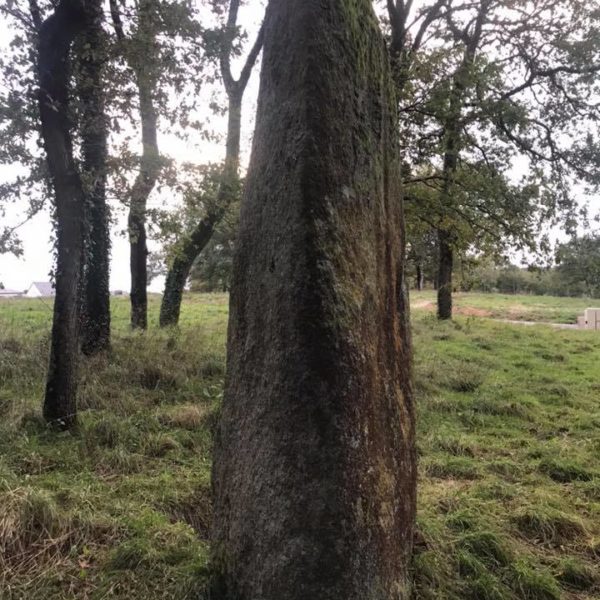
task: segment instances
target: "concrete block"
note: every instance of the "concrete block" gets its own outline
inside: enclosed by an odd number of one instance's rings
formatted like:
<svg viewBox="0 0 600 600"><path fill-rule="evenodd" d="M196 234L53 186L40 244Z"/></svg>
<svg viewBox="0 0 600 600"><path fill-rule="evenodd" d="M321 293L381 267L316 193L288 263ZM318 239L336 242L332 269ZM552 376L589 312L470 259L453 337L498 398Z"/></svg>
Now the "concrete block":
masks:
<svg viewBox="0 0 600 600"><path fill-rule="evenodd" d="M600 308L587 308L584 313L585 319L587 323L587 329L591 329L595 330L600 329Z"/></svg>

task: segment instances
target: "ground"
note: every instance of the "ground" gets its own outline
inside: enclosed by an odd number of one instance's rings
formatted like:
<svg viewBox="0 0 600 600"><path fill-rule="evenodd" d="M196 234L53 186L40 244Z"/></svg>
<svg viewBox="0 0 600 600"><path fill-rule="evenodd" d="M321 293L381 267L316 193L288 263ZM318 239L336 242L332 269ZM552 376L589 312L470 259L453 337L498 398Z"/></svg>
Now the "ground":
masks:
<svg viewBox="0 0 600 600"><path fill-rule="evenodd" d="M0 600L195 598L205 575L208 550L210 446L223 386L227 297L220 295L194 295L185 298L180 331L161 332L155 327L159 301L152 299L150 331L146 334L128 332L127 300L114 300L114 348L111 356L82 361L81 424L77 433L48 432L40 416L51 313L48 303L40 300L0 300ZM419 510L414 563L415 600L600 599L600 332L556 330L546 326L524 327L481 318L485 315L500 318L563 322L574 321L590 301L520 296L461 295L456 299L461 315L452 323L438 323L430 312L431 292L412 295L415 369L419 424Z"/></svg>

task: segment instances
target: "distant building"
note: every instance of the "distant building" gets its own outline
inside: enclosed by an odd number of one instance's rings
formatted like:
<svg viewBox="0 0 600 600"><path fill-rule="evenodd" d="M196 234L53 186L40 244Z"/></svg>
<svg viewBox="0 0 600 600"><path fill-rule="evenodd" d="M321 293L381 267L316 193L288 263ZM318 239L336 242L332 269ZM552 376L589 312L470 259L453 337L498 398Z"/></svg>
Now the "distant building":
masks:
<svg viewBox="0 0 600 600"><path fill-rule="evenodd" d="M51 297L55 297L55 290L53 284L49 282L33 282L25 294L25 296L30 298Z"/></svg>
<svg viewBox="0 0 600 600"><path fill-rule="evenodd" d="M23 292L21 291L9 289L3 288L5 289L0 289L0 298L16 298L21 297L23 296Z"/></svg>

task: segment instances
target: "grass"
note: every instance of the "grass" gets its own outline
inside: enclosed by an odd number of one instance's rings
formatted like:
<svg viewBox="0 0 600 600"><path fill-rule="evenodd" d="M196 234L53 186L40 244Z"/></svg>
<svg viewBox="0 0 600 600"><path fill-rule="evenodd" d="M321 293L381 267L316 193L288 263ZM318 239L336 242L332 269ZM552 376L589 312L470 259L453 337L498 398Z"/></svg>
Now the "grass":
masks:
<svg viewBox="0 0 600 600"><path fill-rule="evenodd" d="M210 450L223 384L227 304L224 295L186 296L180 330L163 332L156 330L157 298L151 299L151 327L147 334L129 332L126 299L114 301L114 345L112 355L82 361L81 423L75 434L48 431L40 416L51 312L41 301L1 301L0 308L0 599L5 600L148 598L167 599L195 598L206 573L210 517ZM593 332L517 326L463 315L451 323L438 323L428 310L416 308L413 314L416 389L419 418L419 509L413 565L415 600L557 600L587 600L600 597L600 403L600 335ZM560 319L575 307L569 299L528 298L542 320ZM499 295L485 298L485 303L511 309Z"/></svg>

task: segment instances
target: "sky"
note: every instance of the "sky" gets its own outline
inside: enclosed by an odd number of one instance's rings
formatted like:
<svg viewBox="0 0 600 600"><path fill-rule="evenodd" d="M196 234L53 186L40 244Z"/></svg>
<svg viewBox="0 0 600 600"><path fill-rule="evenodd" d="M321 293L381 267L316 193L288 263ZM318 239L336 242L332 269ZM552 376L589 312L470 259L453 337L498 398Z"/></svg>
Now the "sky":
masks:
<svg viewBox="0 0 600 600"><path fill-rule="evenodd" d="M44 211L18 230L23 244L24 253L19 258L9 254L0 254L0 280L7 289L26 290L33 281L48 281L53 264L52 229L48 212ZM164 130L159 132L158 144L160 152L178 161L200 164L223 161L225 152L224 143L206 141L200 138L184 141L173 135L168 135ZM129 263L129 243L122 233L126 226L126 218L122 210L112 212L118 216L112 235L111 289L128 291L130 286ZM247 165L253 132L260 64L256 64L244 96L242 131L242 169ZM248 46L252 43L264 13L263 0L251 0L241 7L238 22L244 25L248 32ZM208 107L197 115L202 120L210 119L210 128L223 137L226 131L226 116L214 114ZM27 204L27 198L18 200L6 214L6 222L0 225L13 225L23 220L22 211ZM0 18L0 53L7 48L13 34L10 24ZM148 202L149 208L169 204L169 197L155 190ZM0 166L0 181L12 178L16 174L18 167ZM158 277L150 284L150 291L161 292L164 284L164 277ZM232 63L235 77L243 57ZM151 251L157 247L150 240L149 247Z"/></svg>

